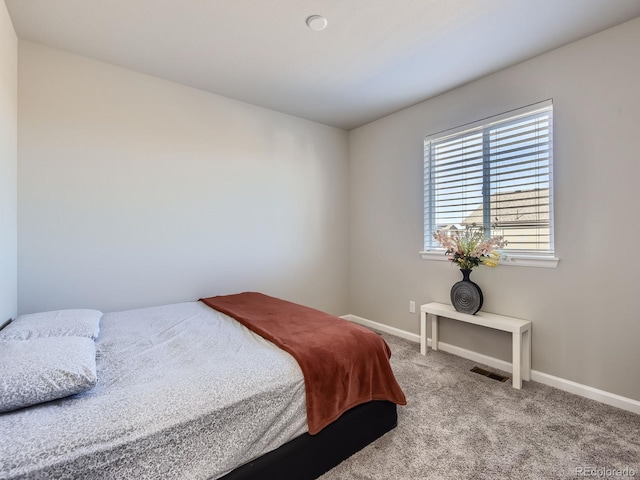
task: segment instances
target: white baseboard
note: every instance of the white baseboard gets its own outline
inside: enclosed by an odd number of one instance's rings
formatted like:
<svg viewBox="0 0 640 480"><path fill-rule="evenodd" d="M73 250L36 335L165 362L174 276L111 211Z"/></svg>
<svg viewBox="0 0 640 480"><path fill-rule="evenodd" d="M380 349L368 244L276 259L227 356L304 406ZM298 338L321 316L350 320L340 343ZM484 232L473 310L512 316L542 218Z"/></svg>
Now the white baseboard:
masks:
<svg viewBox="0 0 640 480"><path fill-rule="evenodd" d="M531 380L565 391L638 414L640 414L640 401L615 394L538 371L531 370ZM512 363L439 341L438 346L440 350L507 372L512 372ZM420 336L400 329L382 324L356 315L348 314L341 317L352 322L403 338L420 344ZM431 340L428 338L428 346L431 346Z"/></svg>
<svg viewBox="0 0 640 480"><path fill-rule="evenodd" d="M420 336L400 329L369 320L365 318L350 314L339 317L346 320L390 334L402 338L418 343L420 342Z"/></svg>

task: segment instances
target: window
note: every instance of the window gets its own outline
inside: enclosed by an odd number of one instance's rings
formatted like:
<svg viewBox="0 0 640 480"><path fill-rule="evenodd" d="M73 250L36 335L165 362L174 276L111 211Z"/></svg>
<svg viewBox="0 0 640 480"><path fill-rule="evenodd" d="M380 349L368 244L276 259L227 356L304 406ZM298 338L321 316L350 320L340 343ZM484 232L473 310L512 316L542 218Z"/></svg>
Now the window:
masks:
<svg viewBox="0 0 640 480"><path fill-rule="evenodd" d="M552 180L553 138L552 103L547 101L424 138L424 225L425 247L424 258L432 258L430 251L445 257L431 234L437 230L456 230L474 224L485 227L492 235L503 235L509 243L504 251L506 263L539 266L555 266L553 239L553 184Z"/></svg>

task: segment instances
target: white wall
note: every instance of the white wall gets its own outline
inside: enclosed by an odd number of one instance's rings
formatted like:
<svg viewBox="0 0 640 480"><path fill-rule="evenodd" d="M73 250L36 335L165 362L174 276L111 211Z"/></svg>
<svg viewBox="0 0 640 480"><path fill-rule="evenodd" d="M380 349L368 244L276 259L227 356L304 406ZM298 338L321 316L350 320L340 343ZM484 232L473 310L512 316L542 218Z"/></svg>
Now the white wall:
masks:
<svg viewBox="0 0 640 480"><path fill-rule="evenodd" d="M202 296L258 290L338 314L347 313L347 270L348 237L347 208L348 134L344 131L250 105L21 40L19 44L19 249L19 313L61 308L88 307L108 311L197 299Z"/></svg>
<svg viewBox="0 0 640 480"><path fill-rule="evenodd" d="M17 83L17 70L18 41L4 2L0 2L0 325L10 318L15 318L17 311L17 120L17 106L18 102Z"/></svg>
<svg viewBox="0 0 640 480"><path fill-rule="evenodd" d="M640 203L640 160L638 150L640 99L640 61L640 19L636 19L474 82L350 132L350 313L414 333L419 333L419 316L408 312L408 303L447 302L451 285L461 278L459 271L446 262L420 260L423 237L423 136L549 98L554 101L555 155L555 240L559 266L555 269L517 267L479 268L471 276L484 289L485 310L533 320L533 369L640 401L640 383L635 369L640 363L640 292L636 274L637 240L640 236L640 215L635 211ZM473 351L510 361L509 335L451 321L443 321L441 340Z"/></svg>

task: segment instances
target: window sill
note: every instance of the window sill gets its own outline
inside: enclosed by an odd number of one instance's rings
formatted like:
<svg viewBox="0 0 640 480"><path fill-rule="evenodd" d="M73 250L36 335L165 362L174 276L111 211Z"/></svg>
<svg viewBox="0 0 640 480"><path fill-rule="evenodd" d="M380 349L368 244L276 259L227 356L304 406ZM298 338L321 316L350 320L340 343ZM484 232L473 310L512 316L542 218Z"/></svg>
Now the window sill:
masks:
<svg viewBox="0 0 640 480"><path fill-rule="evenodd" d="M499 265L510 266L539 267L537 268L557 268L559 259L553 256L543 256L516 254L502 254ZM421 251L420 253L423 260L449 261L447 257L442 250Z"/></svg>

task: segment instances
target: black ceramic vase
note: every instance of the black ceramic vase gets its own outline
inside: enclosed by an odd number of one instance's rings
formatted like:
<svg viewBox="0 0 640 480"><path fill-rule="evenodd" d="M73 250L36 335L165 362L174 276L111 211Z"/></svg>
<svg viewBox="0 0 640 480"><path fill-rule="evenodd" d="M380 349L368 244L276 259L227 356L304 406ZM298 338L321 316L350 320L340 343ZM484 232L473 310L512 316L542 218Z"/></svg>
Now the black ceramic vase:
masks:
<svg viewBox="0 0 640 480"><path fill-rule="evenodd" d="M473 315L481 309L483 302L483 295L479 286L470 280L471 269L460 269L463 275L463 279L452 286L450 294L451 302L456 311Z"/></svg>

